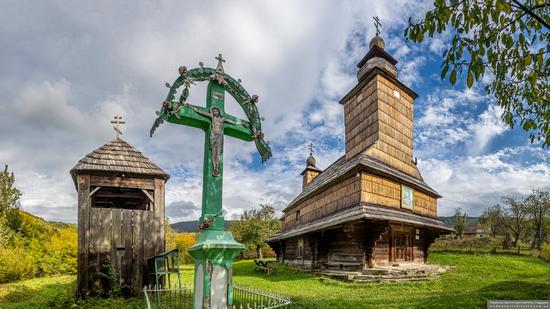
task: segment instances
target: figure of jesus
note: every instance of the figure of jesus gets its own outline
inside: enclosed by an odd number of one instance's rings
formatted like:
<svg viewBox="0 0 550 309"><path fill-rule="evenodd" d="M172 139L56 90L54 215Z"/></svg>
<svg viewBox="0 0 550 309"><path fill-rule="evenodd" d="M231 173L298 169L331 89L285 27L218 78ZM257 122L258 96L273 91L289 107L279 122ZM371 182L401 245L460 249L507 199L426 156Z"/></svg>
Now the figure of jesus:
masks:
<svg viewBox="0 0 550 309"><path fill-rule="evenodd" d="M239 125L247 127L248 124L241 122L236 122L226 118L223 116L219 108L215 107L212 107L209 113L194 107L192 107L195 112L211 119L210 146L212 158L213 170L212 176L216 177L220 175L220 162L223 151L224 132L223 131L224 127L224 123L229 123L235 125Z"/></svg>

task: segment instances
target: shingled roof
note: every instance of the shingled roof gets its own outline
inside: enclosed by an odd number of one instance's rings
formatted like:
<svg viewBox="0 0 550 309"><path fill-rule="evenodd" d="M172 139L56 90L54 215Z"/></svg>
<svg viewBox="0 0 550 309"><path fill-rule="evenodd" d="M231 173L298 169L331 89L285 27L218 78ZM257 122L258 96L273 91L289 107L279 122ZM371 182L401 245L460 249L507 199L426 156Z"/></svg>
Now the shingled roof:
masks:
<svg viewBox="0 0 550 309"><path fill-rule="evenodd" d="M384 206L366 203L361 204L341 210L308 223L296 226L288 230L283 231L271 237L266 241L271 242L277 241L312 232L330 228L348 222L358 220L379 220L425 226L427 227L450 232L455 230L448 227L443 223L437 219L423 216L409 212L403 212L399 210Z"/></svg>
<svg viewBox="0 0 550 309"><path fill-rule="evenodd" d="M113 140L88 154L83 158L72 168L70 172L76 184L76 174L84 171L93 172L121 172L131 174L154 176L159 176L167 180L170 176L140 152L123 140L117 137Z"/></svg>
<svg viewBox="0 0 550 309"><path fill-rule="evenodd" d="M311 181L303 190L283 211L284 212L290 209L301 201L319 192L330 184L352 173L362 170L396 180L418 190L437 197L441 197L438 193L422 180L411 176L383 162L373 158L365 154L360 154L348 160L343 156L336 161L330 166Z"/></svg>

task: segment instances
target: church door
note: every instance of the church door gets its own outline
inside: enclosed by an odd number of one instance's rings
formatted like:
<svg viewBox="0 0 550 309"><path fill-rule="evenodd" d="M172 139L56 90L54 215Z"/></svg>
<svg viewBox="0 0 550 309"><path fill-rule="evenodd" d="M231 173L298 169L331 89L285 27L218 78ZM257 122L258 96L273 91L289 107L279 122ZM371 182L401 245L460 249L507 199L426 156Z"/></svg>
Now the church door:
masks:
<svg viewBox="0 0 550 309"><path fill-rule="evenodd" d="M409 238L407 233L400 232L396 232L394 235L395 261L403 261L408 260L408 259Z"/></svg>

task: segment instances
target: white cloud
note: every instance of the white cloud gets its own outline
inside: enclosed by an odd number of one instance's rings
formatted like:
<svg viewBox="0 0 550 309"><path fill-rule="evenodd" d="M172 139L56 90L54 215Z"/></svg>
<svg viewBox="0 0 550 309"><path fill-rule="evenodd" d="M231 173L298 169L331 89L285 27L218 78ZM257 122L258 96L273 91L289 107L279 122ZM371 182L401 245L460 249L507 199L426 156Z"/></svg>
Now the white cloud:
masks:
<svg viewBox="0 0 550 309"><path fill-rule="evenodd" d="M479 87L474 87L461 90L446 89L442 90L437 89L433 93L428 95L426 100L421 99L415 103L415 108L420 117L416 118L416 138L420 143L419 152L427 156L433 156L435 151L441 153L441 149L433 148L434 144L442 147L464 143L469 154L478 155L486 151L492 140L496 137L506 132L508 128L501 120L502 109L493 103L491 98L483 94Z"/></svg>
<svg viewBox="0 0 550 309"><path fill-rule="evenodd" d="M274 150L274 158L264 166L257 167L258 158L253 143L226 138L225 158L224 207L231 217L262 202L271 203L280 211L301 189L301 172L308 153L306 146L311 141L317 145L316 155L319 168L325 168L343 154L343 107L337 102L355 83L356 64L366 53L369 39L374 35L371 16L379 15L383 23L382 35L386 40L388 50L400 59L400 78L410 86L421 82L420 70L430 59L424 50L437 50L441 42L429 40L419 46L404 42L401 35L410 14L416 19L432 5L432 1L391 0L382 2L254 1L197 3L183 2L129 2L62 4L51 2L32 3L10 2L0 13L3 23L0 38L6 43L0 62L3 72L0 81L0 162L9 164L23 192L22 203L24 209L51 220L76 222L76 195L68 170L85 155L114 137L109 120L117 113L126 119L123 138L173 175L167 185L166 198L170 217L181 219L195 219L198 211L178 211L177 207L193 208L201 203L202 177L203 133L197 129L164 124L150 140L148 131L167 91L163 84L175 80L179 65L196 66L200 60L210 67L215 65L214 55L224 53L226 72L242 80L246 90L260 95L259 110L266 118L263 129ZM417 135L422 161L435 166L447 146L461 143L474 135L482 145L489 145L494 137L505 133L494 127L496 110L488 110L480 116L472 110L460 111L466 105L476 106L485 99L478 91L465 89L460 91L442 90L415 104L418 116ZM442 180L451 181L465 176L446 160L447 166L432 169ZM189 100L196 104L203 104L206 85L193 86ZM236 104L227 102L227 111L236 115L243 115Z"/></svg>
<svg viewBox="0 0 550 309"><path fill-rule="evenodd" d="M538 153L542 150L531 146L521 147L505 148L493 153L474 156L459 156L448 159L431 159L419 161L419 167L425 180L444 197L439 200L439 215L449 216L453 214L455 208L462 208L470 215L477 216L487 207L494 203L501 202L500 198L505 195L520 195L529 193L534 188L550 190L550 155ZM525 157L538 157L537 162L533 163L525 161Z"/></svg>
<svg viewBox="0 0 550 309"><path fill-rule="evenodd" d="M488 145L493 138L505 132L508 128L506 124L500 119L503 111L501 107L494 105L490 105L487 110L480 114L478 118L478 121L470 124L469 128L474 134L474 139L470 149L472 153L477 154L481 153Z"/></svg>

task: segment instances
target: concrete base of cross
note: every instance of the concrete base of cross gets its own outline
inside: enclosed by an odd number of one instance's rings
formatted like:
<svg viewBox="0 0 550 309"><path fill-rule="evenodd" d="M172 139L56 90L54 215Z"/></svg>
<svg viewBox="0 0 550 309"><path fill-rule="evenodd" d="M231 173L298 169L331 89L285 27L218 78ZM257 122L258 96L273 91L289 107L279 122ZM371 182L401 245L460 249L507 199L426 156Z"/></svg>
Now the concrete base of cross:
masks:
<svg viewBox="0 0 550 309"><path fill-rule="evenodd" d="M203 230L200 234L196 245L193 246L188 250L195 260L194 287L194 309L202 309L213 308L211 309L225 308L233 303L232 270L233 261L236 255L246 248L245 246L235 241L232 234L228 232L216 230Z"/></svg>

